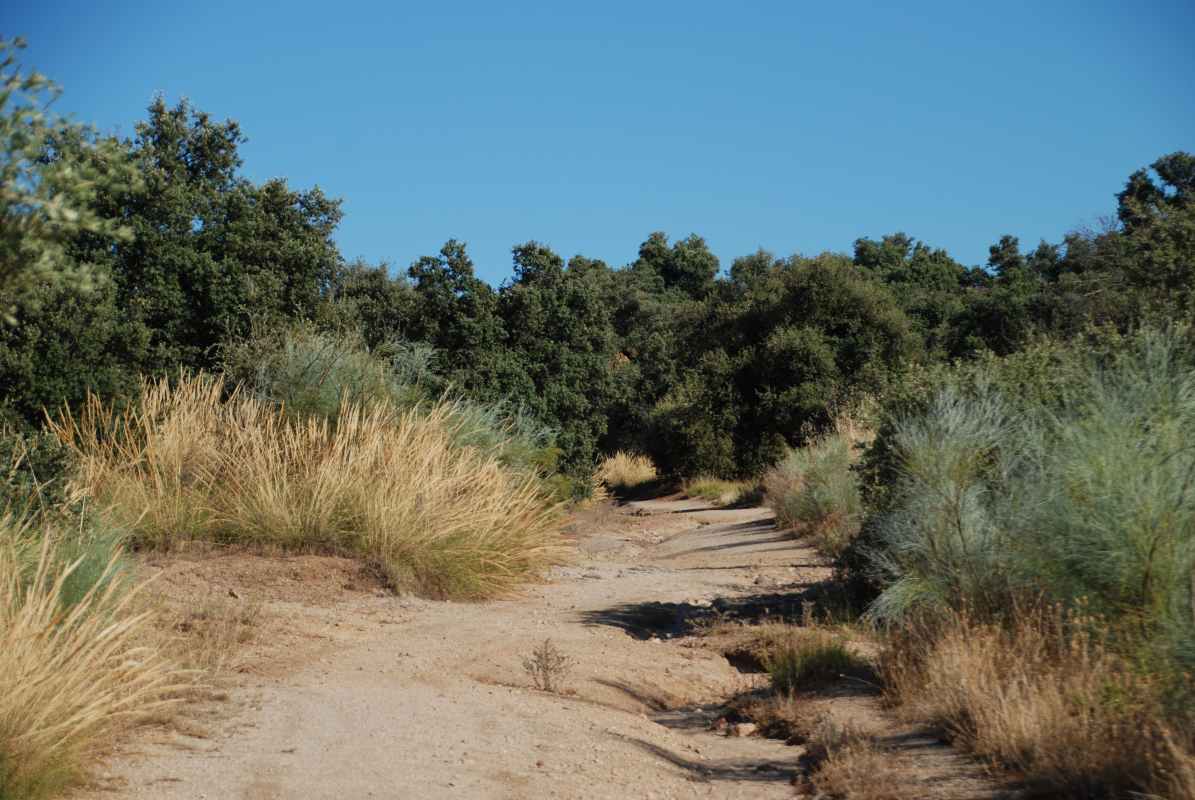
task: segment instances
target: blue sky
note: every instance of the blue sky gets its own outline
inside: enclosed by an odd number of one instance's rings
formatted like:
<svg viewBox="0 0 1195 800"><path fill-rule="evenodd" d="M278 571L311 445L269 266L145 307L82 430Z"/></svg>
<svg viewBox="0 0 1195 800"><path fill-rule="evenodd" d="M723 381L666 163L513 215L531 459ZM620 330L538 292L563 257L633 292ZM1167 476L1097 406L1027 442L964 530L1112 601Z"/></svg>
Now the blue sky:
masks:
<svg viewBox="0 0 1195 800"><path fill-rule="evenodd" d="M704 235L724 264L761 246L780 255L850 249L855 238L903 230L969 264L985 262L989 244L1012 232L1028 247L1108 214L1128 173L1175 149L1195 150L1194 3L1172 2L831 3L779 2L602 2L574 11L569 3L397 2L40 2L0 11L0 32L29 39L24 61L65 86L58 109L106 130L128 134L156 92L173 101L184 95L216 117L237 119L250 140L243 148L246 175L258 180L276 176L344 198L346 216L337 237L345 256L387 261L399 269L453 237L467 241L481 275L495 284L510 275L510 245L537 238L567 256L580 253L624 265L650 231Z"/></svg>

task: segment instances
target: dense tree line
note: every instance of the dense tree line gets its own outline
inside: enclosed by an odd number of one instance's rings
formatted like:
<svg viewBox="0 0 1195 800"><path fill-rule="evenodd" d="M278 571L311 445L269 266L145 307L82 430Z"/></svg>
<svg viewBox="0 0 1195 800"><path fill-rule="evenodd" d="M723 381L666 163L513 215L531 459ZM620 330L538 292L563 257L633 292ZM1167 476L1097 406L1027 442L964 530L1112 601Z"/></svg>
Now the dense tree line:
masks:
<svg viewBox="0 0 1195 800"><path fill-rule="evenodd" d="M464 242L454 240L402 270L344 260L332 239L342 208L318 189L299 190L280 178L257 184L240 174L242 131L183 102L171 106L159 97L128 139L106 137L29 112L37 103L3 108L7 185L30 187L36 197L5 197L2 268L9 320L0 328L0 419L11 425L38 425L45 409L79 402L89 390L110 397L129 396L139 376L219 368L222 347L257 330L304 323L353 331L372 349L419 341L435 348L434 367L446 385L474 400L510 402L555 429L564 472L586 476L601 453L626 448L647 453L674 474L753 475L864 397L880 394L907 370L988 353L1013 354L1042 337L1071 338L1097 325L1124 330L1149 322L1189 316L1195 296L1195 156L1176 152L1131 175L1118 198L1117 215L1100 230L1070 233L1062 242L1025 249L1009 235L992 245L987 265L972 268L903 233L857 240L852 254L777 257L762 250L735 260L725 271L699 235L673 241L660 232L649 234L633 263L617 268L580 255L567 260L534 240L512 248L513 276L496 289L478 278ZM54 210L62 202L79 211L73 223Z"/></svg>

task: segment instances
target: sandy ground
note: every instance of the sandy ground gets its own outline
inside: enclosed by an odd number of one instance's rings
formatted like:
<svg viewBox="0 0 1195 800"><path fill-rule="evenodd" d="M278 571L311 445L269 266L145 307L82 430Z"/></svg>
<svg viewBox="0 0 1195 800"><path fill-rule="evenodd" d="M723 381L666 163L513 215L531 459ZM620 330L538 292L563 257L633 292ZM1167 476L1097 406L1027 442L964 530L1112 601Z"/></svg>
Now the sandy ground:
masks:
<svg viewBox="0 0 1195 800"><path fill-rule="evenodd" d="M266 594L269 628L235 665L236 685L219 719L196 736L140 737L105 765L97 785L79 795L86 798L226 799L309 798L793 798L801 748L758 737L727 737L709 730L725 699L760 682L684 633L693 620L787 610L794 592L826 578L828 571L812 550L776 531L766 509L714 510L703 502L667 500L599 507L572 523L577 557L518 598L481 604L441 603L384 594L346 562L323 567L321 581L303 582L304 559L199 560L169 565L175 585L201 579L218 591ZM574 663L563 694L537 691L521 665L525 656L547 638Z"/></svg>

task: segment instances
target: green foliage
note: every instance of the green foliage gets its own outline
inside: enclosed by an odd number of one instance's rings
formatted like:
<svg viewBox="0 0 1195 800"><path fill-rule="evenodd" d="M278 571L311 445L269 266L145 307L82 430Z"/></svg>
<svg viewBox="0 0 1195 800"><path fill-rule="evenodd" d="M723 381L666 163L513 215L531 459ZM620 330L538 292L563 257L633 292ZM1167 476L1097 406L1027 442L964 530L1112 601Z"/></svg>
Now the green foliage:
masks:
<svg viewBox="0 0 1195 800"><path fill-rule="evenodd" d="M653 411L647 451L666 472L746 477L759 474L783 455L786 447L798 446L829 425L837 409L862 396L881 390L915 353L917 337L888 289L860 272L845 258L830 255L770 261L758 253L750 269L740 264L739 281L728 284L705 305L703 317L694 327L702 332L687 344L699 355Z"/></svg>
<svg viewBox="0 0 1195 800"><path fill-rule="evenodd" d="M1195 600L1190 577L1195 567L1195 505L1190 476L1195 473L1195 456L1185 441L1195 418L1195 371L1184 331L1139 333L1110 355L1078 351L1072 356L1077 367L1058 398L1045 401L1028 392L1008 399L981 375L970 388L960 381L937 393L924 413L903 418L892 433L899 482L889 507L874 523L870 556L884 588L869 613L879 619L896 619L919 610L968 606L983 614L1001 615L1024 592L1071 603L1083 599L1088 608L1111 620L1146 628L1150 649L1188 667L1195 662Z"/></svg>
<svg viewBox="0 0 1195 800"><path fill-rule="evenodd" d="M69 473L74 464L70 451L48 432L35 432L23 433L10 429L0 430L0 516L23 517L51 513L66 505Z"/></svg>
<svg viewBox="0 0 1195 800"><path fill-rule="evenodd" d="M68 257L69 244L82 235L107 246L130 235L120 221L96 212L93 205L98 193L122 189L134 184L136 177L118 149L107 141L97 141L89 130L55 117L47 109L61 89L38 73L22 74L16 55L26 45L19 39L8 41L0 39L0 299L0 314L11 323L18 305L34 303L37 289L45 285L68 286L85 289L93 284L91 265ZM76 158L53 158L53 140L74 142Z"/></svg>
<svg viewBox="0 0 1195 800"><path fill-rule="evenodd" d="M426 346L393 345L371 352L355 332L323 332L308 324L297 324L281 329L260 331L251 337L226 343L221 350L223 371L230 380L297 417L314 416L335 420L343 404L390 403L403 410L439 396L445 388L443 380L436 376L432 368L433 352Z"/></svg>
<svg viewBox="0 0 1195 800"><path fill-rule="evenodd" d="M561 452L560 467L565 474L588 481L599 461L599 443L607 430L607 415L615 390L612 368L617 350L609 310L602 300L601 268L589 263L566 268L562 258L543 245L531 241L514 249L515 280L502 288L498 305L505 327L510 357L526 380L522 386L512 385L506 396L526 407L533 415L558 431L557 442Z"/></svg>

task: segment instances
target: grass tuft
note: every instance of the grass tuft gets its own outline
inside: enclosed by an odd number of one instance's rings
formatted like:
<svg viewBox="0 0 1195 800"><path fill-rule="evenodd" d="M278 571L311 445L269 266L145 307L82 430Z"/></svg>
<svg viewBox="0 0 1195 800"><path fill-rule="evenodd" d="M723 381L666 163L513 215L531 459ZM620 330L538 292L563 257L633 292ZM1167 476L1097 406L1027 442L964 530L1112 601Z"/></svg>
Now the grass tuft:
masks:
<svg viewBox="0 0 1195 800"><path fill-rule="evenodd" d="M1012 625L985 624L963 614L917 627L910 625L892 637L881 663L889 698L905 717L934 724L959 746L1019 771L1030 786L1054 796L1082 798L1127 796L1132 793L1166 793L1189 778L1193 756L1190 729L1180 736L1165 720L1158 682L1123 660L1109 646L1112 633L1098 621L1053 608L1021 613Z"/></svg>
<svg viewBox="0 0 1195 800"><path fill-rule="evenodd" d="M819 684L831 682L845 675L856 675L869 671L865 661L851 651L843 637L825 629L817 628L809 629L795 628L785 643L779 647L774 647L765 664L771 678L773 690L782 694L787 694Z"/></svg>
<svg viewBox="0 0 1195 800"><path fill-rule="evenodd" d="M683 490L687 496L702 499L715 505L732 505L753 500L758 490L755 483L748 481L735 481L706 476L701 476L685 482Z"/></svg>
<svg viewBox="0 0 1195 800"><path fill-rule="evenodd" d="M451 401L403 410L381 403L343 403L334 423L321 417L290 418L272 403L235 390L226 398L222 379L201 375L143 384L138 404L124 412L93 397L76 414L66 412L52 424L60 439L74 448L80 463L78 485L111 524L127 532L134 546L166 548L186 539L357 554L377 564L392 586L438 597L480 598L504 593L561 558L560 508L547 497L537 474L507 467L495 454L457 443L461 426L470 422Z"/></svg>
<svg viewBox="0 0 1195 800"><path fill-rule="evenodd" d="M604 459L595 475L595 480L613 490L629 490L650 482L658 477L656 467L648 456L619 451Z"/></svg>
<svg viewBox="0 0 1195 800"><path fill-rule="evenodd" d="M148 615L134 613L130 605L136 592L124 590L125 575L119 570L116 552L91 588L67 606L61 601L80 560L63 564L50 535L42 538L31 575L26 571L26 556L17 545L8 521L0 538L0 797L21 799L50 797L79 777L89 756L120 726L168 705L171 693L184 687L184 676L155 649L142 644L148 627Z"/></svg>

